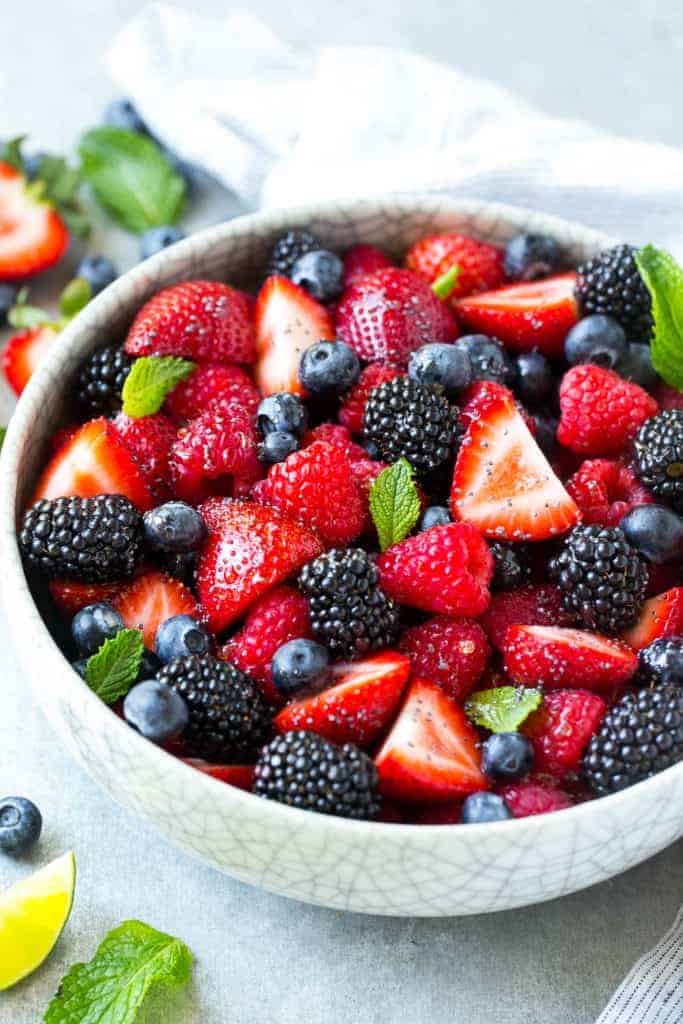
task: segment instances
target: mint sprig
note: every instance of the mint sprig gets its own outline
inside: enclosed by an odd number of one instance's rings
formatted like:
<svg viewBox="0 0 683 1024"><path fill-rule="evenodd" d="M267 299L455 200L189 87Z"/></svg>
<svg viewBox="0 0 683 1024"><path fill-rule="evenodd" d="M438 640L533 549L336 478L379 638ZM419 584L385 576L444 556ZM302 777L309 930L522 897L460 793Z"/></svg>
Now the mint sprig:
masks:
<svg viewBox="0 0 683 1024"><path fill-rule="evenodd" d="M42 309L27 303L28 293L28 288L23 288L17 296L15 304L9 311L7 317L8 323L13 327L19 330L28 330L43 326L50 326L56 331L60 331L85 307L92 297L92 292L89 284L84 278L74 278L63 290L59 298L60 317L56 319Z"/></svg>
<svg viewBox="0 0 683 1024"><path fill-rule="evenodd" d="M7 431L7 427L3 426L0 426L0 452L4 444L5 439Z"/></svg>
<svg viewBox="0 0 683 1024"><path fill-rule="evenodd" d="M495 733L516 731L531 713L539 708L542 702L542 694L537 690L525 687L504 686L476 692L465 702L465 710L469 718L477 725Z"/></svg>
<svg viewBox="0 0 683 1024"><path fill-rule="evenodd" d="M408 460L403 457L381 472L372 484L369 495L369 507L376 528L382 552L403 540L413 528L419 516L421 506L419 494L414 478L414 471Z"/></svg>
<svg viewBox="0 0 683 1024"><path fill-rule="evenodd" d="M64 977L44 1016L44 1024L74 1024L78 1021L94 1024L133 1024L141 1019L140 1015L151 996L179 989L188 983L191 975L192 955L188 947L178 939L139 921L129 920L109 932L89 962L75 964Z"/></svg>
<svg viewBox="0 0 683 1024"><path fill-rule="evenodd" d="M683 392L683 270L668 253L649 244L635 254L636 264L652 298L652 312L654 323L654 332L651 344L651 355L654 368L665 382Z"/></svg>
<svg viewBox="0 0 683 1024"><path fill-rule="evenodd" d="M135 629L123 629L112 638L105 640L97 652L88 659L85 669L85 680L92 690L107 704L113 704L127 693L138 677L144 651L143 635Z"/></svg>
<svg viewBox="0 0 683 1024"><path fill-rule="evenodd" d="M158 412L168 394L194 371L196 364L191 361L172 356L149 356L136 359L125 381L122 392L123 412L130 417L139 418Z"/></svg>

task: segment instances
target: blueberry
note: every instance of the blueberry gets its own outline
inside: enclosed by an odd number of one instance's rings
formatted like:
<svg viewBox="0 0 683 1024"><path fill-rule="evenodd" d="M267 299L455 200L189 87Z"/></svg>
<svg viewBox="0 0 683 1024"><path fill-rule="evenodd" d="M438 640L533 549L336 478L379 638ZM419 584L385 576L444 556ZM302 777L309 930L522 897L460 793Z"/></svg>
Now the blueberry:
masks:
<svg viewBox="0 0 683 1024"><path fill-rule="evenodd" d="M150 135L149 130L144 120L130 99L126 98L119 98L109 103L104 112L103 119L104 123L108 125L144 135Z"/></svg>
<svg viewBox="0 0 683 1024"><path fill-rule="evenodd" d="M169 501L145 513L143 517L143 527L144 539L150 548L170 553L183 553L195 551L201 547L207 536L206 524L198 511L182 501Z"/></svg>
<svg viewBox="0 0 683 1024"><path fill-rule="evenodd" d="M6 323L9 311L15 304L18 293L18 289L8 284L0 283L0 327Z"/></svg>
<svg viewBox="0 0 683 1024"><path fill-rule="evenodd" d="M537 351L521 354L516 357L517 371L517 377L515 385L515 392L524 405L537 406L545 401L552 390L554 379L550 364L546 357Z"/></svg>
<svg viewBox="0 0 683 1024"><path fill-rule="evenodd" d="M299 396L289 392L279 392L268 396L262 400L257 409L257 426L263 436L276 431L282 431L292 433L299 437L305 433L308 423L307 411Z"/></svg>
<svg viewBox="0 0 683 1024"><path fill-rule="evenodd" d="M102 291L118 277L118 272L114 264L108 257L99 254L84 257L77 266L75 276L83 278L89 283L93 296Z"/></svg>
<svg viewBox="0 0 683 1024"><path fill-rule="evenodd" d="M340 296L343 290L344 266L340 258L332 252L322 249L317 249L303 254L294 262L290 275L292 281L303 288L319 302L326 303L333 301Z"/></svg>
<svg viewBox="0 0 683 1024"><path fill-rule="evenodd" d="M269 464L280 463L299 448L299 440L294 434L284 431L276 431L266 434L263 440L257 447L258 458L262 462Z"/></svg>
<svg viewBox="0 0 683 1024"><path fill-rule="evenodd" d="M179 229L171 225L156 227L147 230L142 236L140 240L140 258L143 260L147 259L173 244L185 238L185 234Z"/></svg>
<svg viewBox="0 0 683 1024"><path fill-rule="evenodd" d="M188 708L182 697L166 684L157 680L146 680L135 685L124 699L123 709L124 717L127 723L152 742L162 743L181 734L188 722Z"/></svg>
<svg viewBox="0 0 683 1024"><path fill-rule="evenodd" d="M667 507L654 504L644 504L631 509L621 520L619 525L630 544L651 562L662 563L683 557L683 519Z"/></svg>
<svg viewBox="0 0 683 1024"><path fill-rule="evenodd" d="M615 366L615 370L621 377L634 383L649 391L657 385L659 379L652 363L651 352L649 344L643 343L632 343L628 345L625 353Z"/></svg>
<svg viewBox="0 0 683 1024"><path fill-rule="evenodd" d="M307 639L295 639L284 644L276 652L272 660L272 675L275 686L286 697L305 691L320 690L329 678L329 652L323 645Z"/></svg>
<svg viewBox="0 0 683 1024"><path fill-rule="evenodd" d="M23 157L23 167L25 175L29 181L33 181L39 177L43 161L47 155L45 152L37 152Z"/></svg>
<svg viewBox="0 0 683 1024"><path fill-rule="evenodd" d="M42 828L42 815L34 803L26 798L9 796L0 801L0 850L12 856L24 854L38 841Z"/></svg>
<svg viewBox="0 0 683 1024"><path fill-rule="evenodd" d="M670 636L657 639L640 651L638 655L640 666L640 679L647 685L653 683L671 683L677 686L683 686L683 637Z"/></svg>
<svg viewBox="0 0 683 1024"><path fill-rule="evenodd" d="M193 618L185 613L171 617L163 621L159 626L156 633L155 644L156 652L162 663L166 663L174 658L192 655L202 655L207 653L209 649L209 638L204 628Z"/></svg>
<svg viewBox="0 0 683 1024"><path fill-rule="evenodd" d="M408 368L409 377L427 386L440 388L449 395L454 395L468 387L472 380L472 366L468 352L458 344L430 343L413 352L410 356Z"/></svg>
<svg viewBox="0 0 683 1024"><path fill-rule="evenodd" d="M461 824L473 824L494 822L511 819L513 815L502 797L488 792L478 792L469 796L464 802L461 815Z"/></svg>
<svg viewBox="0 0 683 1024"><path fill-rule="evenodd" d="M360 364L357 354L345 343L336 341L320 341L305 350L300 361L299 378L302 384L312 395L319 396L341 395L355 383L360 374Z"/></svg>
<svg viewBox="0 0 683 1024"><path fill-rule="evenodd" d="M534 416L536 427L535 439L538 445L547 457L554 455L557 444L557 439L556 434L558 425L558 421L555 417L545 414L539 414Z"/></svg>
<svg viewBox="0 0 683 1024"><path fill-rule="evenodd" d="M484 744L482 766L485 773L491 778L518 779L528 774L532 767L534 754L532 743L527 737L516 732L492 734Z"/></svg>
<svg viewBox="0 0 683 1024"><path fill-rule="evenodd" d="M514 237L507 245L504 258L504 269L507 277L514 281L531 281L546 277L557 272L561 265L561 253L557 242L552 237L531 233L523 233Z"/></svg>
<svg viewBox="0 0 683 1024"><path fill-rule="evenodd" d="M147 648L144 648L140 666L136 682L148 679L153 678L161 667L162 663L158 656L152 651Z"/></svg>
<svg viewBox="0 0 683 1024"><path fill-rule="evenodd" d="M515 375L515 367L500 341L494 338L479 334L465 336L458 339L457 345L469 355L472 369L472 380L490 380L509 387L514 383Z"/></svg>
<svg viewBox="0 0 683 1024"><path fill-rule="evenodd" d="M625 354L627 348L626 335L623 328L614 318L601 314L594 314L581 319L569 332L565 340L565 357L571 365L590 363L606 368L613 368Z"/></svg>
<svg viewBox="0 0 683 1024"><path fill-rule="evenodd" d="M72 637L78 652L81 656L88 657L96 652L106 640L112 638L124 628L124 621L116 610L106 603L100 603L87 606L77 612L72 621L71 628Z"/></svg>
<svg viewBox="0 0 683 1024"><path fill-rule="evenodd" d="M427 508L422 515L419 526L421 532L423 532L437 526L446 525L452 521L448 507L436 505Z"/></svg>

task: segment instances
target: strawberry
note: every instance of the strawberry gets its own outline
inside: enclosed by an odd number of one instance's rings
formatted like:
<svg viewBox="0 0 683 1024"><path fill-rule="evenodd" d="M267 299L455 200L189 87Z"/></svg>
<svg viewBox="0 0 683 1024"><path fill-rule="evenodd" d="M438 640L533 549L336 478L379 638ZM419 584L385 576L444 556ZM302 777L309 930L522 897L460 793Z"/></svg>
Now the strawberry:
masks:
<svg viewBox="0 0 683 1024"><path fill-rule="evenodd" d="M234 765L216 764L195 758L181 758L184 762L197 770L218 780L246 791L252 792L254 769L252 765Z"/></svg>
<svg viewBox="0 0 683 1024"><path fill-rule="evenodd" d="M225 362L252 363L254 356L254 337L249 296L219 281L184 281L162 290L146 302L138 312L128 333L124 347L130 356L173 355L188 358L198 362Z"/></svg>
<svg viewBox="0 0 683 1024"><path fill-rule="evenodd" d="M276 705L283 703L282 696L273 684L271 663L274 655L280 646L293 639L301 638L310 639L312 634L307 600L298 591L288 586L281 586L267 592L255 602L248 613L242 628L219 650L219 658L231 663L257 681L269 703Z"/></svg>
<svg viewBox="0 0 683 1024"><path fill-rule="evenodd" d="M536 349L548 357L555 358L562 356L566 334L577 321L578 315L574 291L576 275L571 273L532 282L512 285L461 299L455 304L458 320L472 332L479 332L497 337L510 350L516 352L529 352Z"/></svg>
<svg viewBox="0 0 683 1024"><path fill-rule="evenodd" d="M635 506L652 503L652 495L638 480L632 470L621 463L604 459L586 460L566 484L567 491L576 503L581 513L582 522L586 524L598 524L611 527L618 526L622 518Z"/></svg>
<svg viewBox="0 0 683 1024"><path fill-rule="evenodd" d="M480 418L485 412L491 403L499 399L506 399L515 403L518 411L532 435L536 436L537 426L535 419L524 408L521 404L517 403L512 391L504 386L493 381L485 380L477 380L472 383L461 396L459 400L461 425L466 429L472 421Z"/></svg>
<svg viewBox="0 0 683 1024"><path fill-rule="evenodd" d="M81 423L68 423L55 431L51 436L49 440L50 450L53 454L60 450L66 442L70 441L73 436L77 433L81 426Z"/></svg>
<svg viewBox="0 0 683 1024"><path fill-rule="evenodd" d="M562 779L569 773L579 771L582 757L588 741L597 730L607 709L607 703L597 695L584 689L561 689L545 694L541 707L530 715L521 727L521 731L532 740L534 751L534 765L537 770Z"/></svg>
<svg viewBox="0 0 683 1024"><path fill-rule="evenodd" d="M562 687L584 687L588 689L604 689L626 682L633 677L638 667L638 660L632 649L620 641L590 632L553 626L513 625L508 629L504 644L504 659L506 672L514 682L526 686L542 685L554 689Z"/></svg>
<svg viewBox="0 0 683 1024"><path fill-rule="evenodd" d="M212 632L218 633L237 619L267 591L285 580L322 552L322 545L313 533L277 510L251 502L211 498L199 509L210 532L200 560L197 576L197 589L208 625Z"/></svg>
<svg viewBox="0 0 683 1024"><path fill-rule="evenodd" d="M573 806L573 801L569 794L557 788L550 780L532 779L508 784L499 789L499 793L503 798L515 818L521 818L565 809Z"/></svg>
<svg viewBox="0 0 683 1024"><path fill-rule="evenodd" d="M477 419L471 421L461 445L455 464L450 500L452 517L472 523L486 536L513 541L549 539L566 531L579 521L579 513L576 505L553 472L545 456L534 440L512 398L501 389L499 394L490 393L480 402Z"/></svg>
<svg viewBox="0 0 683 1024"><path fill-rule="evenodd" d="M326 442L342 450L351 462L369 461L370 457L366 449L354 442L348 429L343 425L327 422L323 422L305 434L302 441L302 447L307 447L318 441Z"/></svg>
<svg viewBox="0 0 683 1024"><path fill-rule="evenodd" d="M683 587L676 587L645 601L642 606L638 620L632 627L622 634L622 639L637 652L646 647L658 638L683 635Z"/></svg>
<svg viewBox="0 0 683 1024"><path fill-rule="evenodd" d="M294 701L281 710L274 720L275 729L280 732L310 730L337 744L352 743L364 748L372 743L392 720L410 674L410 663L407 657L394 651L386 650L362 661L334 666L331 687L315 695Z"/></svg>
<svg viewBox="0 0 683 1024"><path fill-rule="evenodd" d="M482 771L478 734L466 717L464 712L437 684L417 677L410 683L405 701L399 715L375 760L378 772L381 792L394 799L413 801L449 801L490 787Z"/></svg>
<svg viewBox="0 0 683 1024"><path fill-rule="evenodd" d="M372 389L403 375L402 371L385 363L371 363L362 370L358 380L346 397L339 411L338 421L354 434L361 434L363 429L363 419L366 405Z"/></svg>
<svg viewBox="0 0 683 1024"><path fill-rule="evenodd" d="M559 388L561 416L557 432L558 442L573 451L592 457L620 455L645 421L657 413L658 407L654 399L640 387L623 379L612 371L592 364L584 364L573 367L565 375Z"/></svg>
<svg viewBox="0 0 683 1024"><path fill-rule="evenodd" d="M352 347L363 360L392 363L405 368L411 352L429 342L451 342L458 336L457 324L450 310L418 275L392 267L375 272L360 279L347 290L340 301L337 312L337 333L340 339Z"/></svg>
<svg viewBox="0 0 683 1024"><path fill-rule="evenodd" d="M30 503L34 503L42 498L52 499L63 496L93 497L102 494L121 494L130 499L142 512L153 506L153 500L147 481L112 423L101 417L86 423L54 454L43 471Z"/></svg>
<svg viewBox="0 0 683 1024"><path fill-rule="evenodd" d="M80 610L90 604L111 603L122 587L123 583L85 583L79 580L62 579L51 579L48 584L51 596L59 612L64 618L70 620Z"/></svg>
<svg viewBox="0 0 683 1024"><path fill-rule="evenodd" d="M365 523L366 505L364 496L352 473L350 460L344 453L343 449L323 441L316 441L310 446L290 454L284 462L272 465L267 477L254 488L252 494L259 502L270 505L298 520L316 532L326 547L345 546L360 536Z"/></svg>
<svg viewBox="0 0 683 1024"><path fill-rule="evenodd" d="M488 609L483 616L481 623L492 645L502 652L508 628L513 625L569 626L574 623L570 614L564 610L560 589L552 584L542 584L538 586L526 586L514 591L494 592Z"/></svg>
<svg viewBox="0 0 683 1024"><path fill-rule="evenodd" d="M169 457L171 447L176 437L176 430L174 424L168 417L161 413L133 419L122 412L114 420L114 426L143 473L156 503L163 502L171 498Z"/></svg>
<svg viewBox="0 0 683 1024"><path fill-rule="evenodd" d="M385 551L377 560L381 584L387 595L398 602L430 612L456 616L478 616L487 608L490 596L488 588L493 574L493 558L487 545L475 527L465 523L454 523L436 527L406 539Z"/></svg>
<svg viewBox="0 0 683 1024"><path fill-rule="evenodd" d="M392 262L384 252L372 245L357 245L350 248L345 254L343 259L344 267L344 286L345 290L361 278L378 270L392 266Z"/></svg>
<svg viewBox="0 0 683 1024"><path fill-rule="evenodd" d="M68 246L68 232L59 215L49 203L39 198L20 172L6 162L0 162L0 281L12 281L24 279L41 272L59 261Z"/></svg>
<svg viewBox="0 0 683 1024"><path fill-rule="evenodd" d="M21 331L10 338L2 354L2 369L8 383L17 396L21 394L36 368L50 349L58 335L58 330L50 323Z"/></svg>
<svg viewBox="0 0 683 1024"><path fill-rule="evenodd" d="M195 599L189 589L178 580L158 571L150 571L140 576L124 586L113 599L113 605L121 616L127 628L142 630L145 646L154 651L157 630L161 623L172 616L184 614L199 619L200 610Z"/></svg>
<svg viewBox="0 0 683 1024"><path fill-rule="evenodd" d="M179 423L184 423L202 414L215 399L233 399L243 404L250 414L254 415L261 399L248 374L238 365L208 362L198 366L191 375L175 387L166 399L165 411Z"/></svg>
<svg viewBox="0 0 683 1024"><path fill-rule="evenodd" d="M474 688L483 675L490 653L489 645L482 627L475 621L464 619L454 619L443 616L437 616L404 631L399 648L409 655L414 673L439 684L448 695L462 702Z"/></svg>
<svg viewBox="0 0 683 1024"><path fill-rule="evenodd" d="M415 243L408 252L405 258L406 267L418 274L431 285L456 265L459 271L448 301L454 304L456 300L470 295L499 288L506 280L503 267L504 251L497 246L454 233L428 236Z"/></svg>
<svg viewBox="0 0 683 1024"><path fill-rule="evenodd" d="M313 344L321 340L335 340L335 333L332 321L327 310L303 289L284 277L274 275L266 280L257 297L255 311L256 353L255 380L264 397L283 390L298 394L305 394L299 379L299 365L302 353Z"/></svg>

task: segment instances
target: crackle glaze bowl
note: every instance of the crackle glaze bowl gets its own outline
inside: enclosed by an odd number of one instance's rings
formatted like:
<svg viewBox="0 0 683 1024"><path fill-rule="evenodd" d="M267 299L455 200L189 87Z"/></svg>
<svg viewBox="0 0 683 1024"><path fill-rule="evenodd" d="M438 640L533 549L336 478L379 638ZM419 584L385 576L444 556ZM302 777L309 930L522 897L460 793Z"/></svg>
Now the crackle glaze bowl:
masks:
<svg viewBox="0 0 683 1024"><path fill-rule="evenodd" d="M138 307L159 288L183 279L205 277L246 285L257 276L273 243L286 227L308 224L327 245L340 250L359 242L378 244L398 254L427 232L456 230L502 244L522 228L554 234L574 262L604 247L611 240L585 227L519 209L479 202L461 202L436 197L328 204L247 216L203 231L129 271L92 302L67 329L30 382L13 417L5 443L0 476L0 538L5 609L28 679L36 681L35 694L61 738L87 771L116 800L190 854L236 878L297 899L334 908L387 915L462 915L500 910L555 898L606 879L649 857L683 835L683 763L618 794L548 815L490 824L463 826L419 826L358 822L301 811L270 802L210 778L144 740L99 701L65 660L43 621L27 585L16 542L15 526L45 455L49 437L65 414L67 389L81 361L95 348L121 338Z"/></svg>

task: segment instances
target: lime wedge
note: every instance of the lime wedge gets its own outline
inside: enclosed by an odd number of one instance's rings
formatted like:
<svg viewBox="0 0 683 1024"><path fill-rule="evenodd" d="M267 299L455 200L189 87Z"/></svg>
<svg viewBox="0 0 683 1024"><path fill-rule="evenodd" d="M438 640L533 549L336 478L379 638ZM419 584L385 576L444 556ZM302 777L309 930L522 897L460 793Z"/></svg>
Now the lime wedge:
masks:
<svg viewBox="0 0 683 1024"><path fill-rule="evenodd" d="M72 852L68 852L25 879L18 882L0 894L0 991L9 988L37 969L49 955L63 930L72 908L76 874L75 858Z"/></svg>

